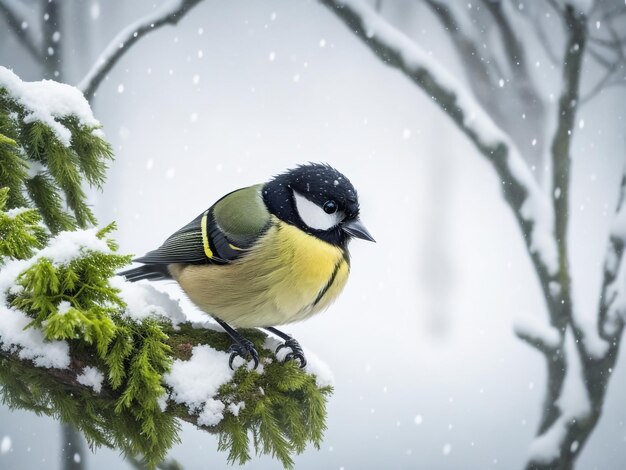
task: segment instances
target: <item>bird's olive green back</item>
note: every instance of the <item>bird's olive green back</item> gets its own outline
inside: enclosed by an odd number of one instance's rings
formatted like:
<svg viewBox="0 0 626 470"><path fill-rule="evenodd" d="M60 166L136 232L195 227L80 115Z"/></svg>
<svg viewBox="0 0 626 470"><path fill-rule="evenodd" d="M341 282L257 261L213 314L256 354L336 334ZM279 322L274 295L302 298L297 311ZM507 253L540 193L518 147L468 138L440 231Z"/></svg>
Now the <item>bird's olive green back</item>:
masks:
<svg viewBox="0 0 626 470"><path fill-rule="evenodd" d="M270 221L270 214L263 201L261 193L262 185L259 184L232 192L216 203L213 208L213 212L216 224L235 245L247 247L265 231Z"/></svg>

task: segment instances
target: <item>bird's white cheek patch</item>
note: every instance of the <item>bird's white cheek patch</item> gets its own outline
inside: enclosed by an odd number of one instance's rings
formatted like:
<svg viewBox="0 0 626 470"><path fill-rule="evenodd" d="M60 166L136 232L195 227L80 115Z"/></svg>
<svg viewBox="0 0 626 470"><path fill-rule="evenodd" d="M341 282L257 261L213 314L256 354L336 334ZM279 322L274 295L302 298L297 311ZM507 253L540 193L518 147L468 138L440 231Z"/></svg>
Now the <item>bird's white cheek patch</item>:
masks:
<svg viewBox="0 0 626 470"><path fill-rule="evenodd" d="M294 190L294 195L297 211L300 217L305 224L310 227L317 230L327 230L337 225L342 219L342 213L338 212L331 214L326 213L323 209L302 195L295 191Z"/></svg>

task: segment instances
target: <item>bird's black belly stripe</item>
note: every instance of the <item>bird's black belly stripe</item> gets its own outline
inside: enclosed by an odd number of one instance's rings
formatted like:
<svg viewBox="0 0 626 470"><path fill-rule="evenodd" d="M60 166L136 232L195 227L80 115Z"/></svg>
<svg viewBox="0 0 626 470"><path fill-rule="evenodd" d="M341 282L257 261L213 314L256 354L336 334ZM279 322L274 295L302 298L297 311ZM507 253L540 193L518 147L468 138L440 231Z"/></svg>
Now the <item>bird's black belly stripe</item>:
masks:
<svg viewBox="0 0 626 470"><path fill-rule="evenodd" d="M330 288L334 282L338 272L341 265L344 261L344 258L341 258L336 264L330 277L326 284L320 291L317 296L315 300L310 306L315 307L321 300Z"/></svg>

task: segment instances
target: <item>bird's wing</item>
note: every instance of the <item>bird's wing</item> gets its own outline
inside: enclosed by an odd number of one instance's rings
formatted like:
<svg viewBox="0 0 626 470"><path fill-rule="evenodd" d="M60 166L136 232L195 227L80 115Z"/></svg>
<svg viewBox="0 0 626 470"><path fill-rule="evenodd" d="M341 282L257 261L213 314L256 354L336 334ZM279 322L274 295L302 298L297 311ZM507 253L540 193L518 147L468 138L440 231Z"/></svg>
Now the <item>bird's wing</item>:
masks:
<svg viewBox="0 0 626 470"><path fill-rule="evenodd" d="M242 256L266 230L270 222L270 216L261 197L261 184L235 191L222 198L218 202L168 238L161 246L134 261L149 264L170 264L174 263L195 264L215 263L222 264L230 262Z"/></svg>

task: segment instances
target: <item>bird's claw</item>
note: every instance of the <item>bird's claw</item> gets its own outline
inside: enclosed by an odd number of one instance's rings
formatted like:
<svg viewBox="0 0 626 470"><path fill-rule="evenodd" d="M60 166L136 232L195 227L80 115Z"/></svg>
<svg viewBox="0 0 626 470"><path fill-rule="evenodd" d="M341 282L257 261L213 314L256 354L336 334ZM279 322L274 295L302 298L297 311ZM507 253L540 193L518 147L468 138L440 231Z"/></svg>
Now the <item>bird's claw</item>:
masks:
<svg viewBox="0 0 626 470"><path fill-rule="evenodd" d="M304 368L307 364L307 362L302 349L298 342L294 339L290 338L278 347L275 352L276 354L283 348L288 347L292 351L285 356L284 362L291 360L298 360L300 368Z"/></svg>
<svg viewBox="0 0 626 470"><path fill-rule="evenodd" d="M243 341L233 343L228 350L231 354L229 360L229 367L234 371L233 364L234 359L238 356L241 357L245 360L250 356L254 362L254 366L253 369L256 370L259 364L259 356L252 342L246 339L241 340Z"/></svg>

